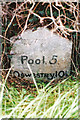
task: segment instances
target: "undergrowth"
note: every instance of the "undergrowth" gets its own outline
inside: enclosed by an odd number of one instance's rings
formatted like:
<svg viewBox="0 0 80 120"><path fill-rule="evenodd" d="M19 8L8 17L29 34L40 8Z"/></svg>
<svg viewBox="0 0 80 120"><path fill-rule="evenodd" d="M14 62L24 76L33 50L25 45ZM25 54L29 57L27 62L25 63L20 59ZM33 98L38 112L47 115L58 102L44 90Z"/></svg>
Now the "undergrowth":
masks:
<svg viewBox="0 0 80 120"><path fill-rule="evenodd" d="M2 103L2 107L0 108L2 112L1 113L1 118L78 118L78 84L79 78L74 78L74 80L70 79L72 78L70 77L66 79L65 79L61 82L60 82L55 85L51 85L51 82L50 82L46 84L41 84L42 88L38 88L39 93L36 91L30 92L23 88L22 90L18 91L17 88L12 87L8 88L7 85L5 85L3 97L2 95L2 101L0 100ZM3 88L3 85L2 86Z"/></svg>

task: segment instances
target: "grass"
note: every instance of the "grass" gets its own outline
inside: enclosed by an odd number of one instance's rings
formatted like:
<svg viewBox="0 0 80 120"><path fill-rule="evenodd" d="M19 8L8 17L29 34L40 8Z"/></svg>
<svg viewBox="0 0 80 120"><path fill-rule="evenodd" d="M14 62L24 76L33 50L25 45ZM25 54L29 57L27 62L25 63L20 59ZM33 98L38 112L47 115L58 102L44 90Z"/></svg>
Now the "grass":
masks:
<svg viewBox="0 0 80 120"><path fill-rule="evenodd" d="M65 79L61 82L60 82L53 86L52 84L51 86L51 82L46 85L44 85L43 83L42 88L38 88L38 91L40 92L34 91L33 94L30 93L24 89L23 89L19 91L15 88L13 87L7 88L7 85L4 86L4 90L3 94L2 99L0 97L2 107L0 108L1 112L1 118L78 118L78 80L76 77L75 80L71 80L70 76L69 78Z"/></svg>

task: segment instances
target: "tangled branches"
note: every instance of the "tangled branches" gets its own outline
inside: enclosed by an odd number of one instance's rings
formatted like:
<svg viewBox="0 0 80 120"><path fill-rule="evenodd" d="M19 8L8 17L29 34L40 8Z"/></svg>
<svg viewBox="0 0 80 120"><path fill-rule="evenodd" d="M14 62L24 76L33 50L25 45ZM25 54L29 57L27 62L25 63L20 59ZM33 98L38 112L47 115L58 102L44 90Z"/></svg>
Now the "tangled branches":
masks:
<svg viewBox="0 0 80 120"><path fill-rule="evenodd" d="M21 34L22 35L25 30L28 29L36 30L39 27L43 27L43 26L50 29L52 32L56 32L60 35L69 39L72 32L77 32L78 30L77 26L78 16L78 6L77 2L71 3L73 2L58 2L57 6L55 2L51 3L52 2L27 2L28 0L24 2L10 2L4 5L3 6L3 20L7 21L5 29L5 37L11 37L15 35L16 32L16 36L17 35ZM7 36L9 32L10 36ZM16 28L17 28L19 29L16 30ZM11 30L13 30L14 28L14 31Z"/></svg>

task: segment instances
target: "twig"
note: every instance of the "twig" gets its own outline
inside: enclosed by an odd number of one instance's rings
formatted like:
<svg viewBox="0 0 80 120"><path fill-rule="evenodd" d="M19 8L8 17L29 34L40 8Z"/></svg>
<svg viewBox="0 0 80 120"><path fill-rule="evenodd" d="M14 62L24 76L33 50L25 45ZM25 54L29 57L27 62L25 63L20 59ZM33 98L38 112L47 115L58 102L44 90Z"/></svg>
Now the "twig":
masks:
<svg viewBox="0 0 80 120"><path fill-rule="evenodd" d="M34 84L35 84L37 91L39 94L39 90L35 79L33 73L29 64L27 62L27 65L32 76Z"/></svg>
<svg viewBox="0 0 80 120"><path fill-rule="evenodd" d="M71 57L71 59L72 63L75 69L77 76L79 75L78 71L72 59Z"/></svg>

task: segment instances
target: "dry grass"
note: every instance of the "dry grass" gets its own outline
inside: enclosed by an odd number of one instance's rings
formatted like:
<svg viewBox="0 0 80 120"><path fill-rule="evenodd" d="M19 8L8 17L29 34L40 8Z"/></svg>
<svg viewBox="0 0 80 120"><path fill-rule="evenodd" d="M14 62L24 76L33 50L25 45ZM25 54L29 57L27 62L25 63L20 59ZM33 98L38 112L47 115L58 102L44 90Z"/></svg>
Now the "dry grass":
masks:
<svg viewBox="0 0 80 120"><path fill-rule="evenodd" d="M2 111L1 113L1 117L12 118L78 118L78 81L80 81L76 78L73 80L72 81L70 76L69 78L65 79L61 82L57 83L55 86L51 85L50 86L51 82L46 85L47 86L42 85L42 89L40 88L38 88L39 93L36 92L38 91L34 91L34 93L32 93L25 90L27 89L22 89L21 91L17 91L17 89L13 87L7 88L7 85L3 84L2 87L2 91L0 91L4 94L1 94L0 101L0 102L2 106L0 109ZM4 91L3 92L3 87L5 87Z"/></svg>

